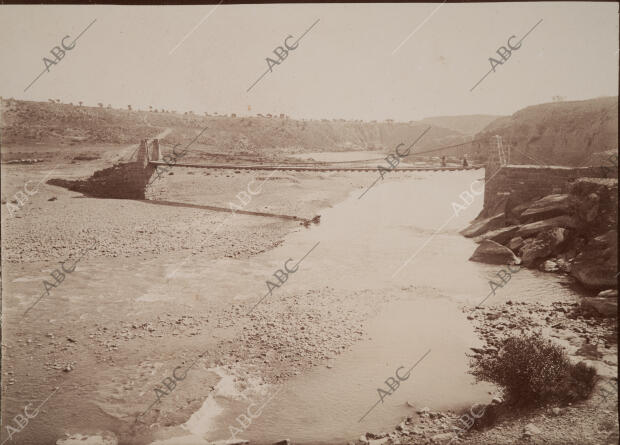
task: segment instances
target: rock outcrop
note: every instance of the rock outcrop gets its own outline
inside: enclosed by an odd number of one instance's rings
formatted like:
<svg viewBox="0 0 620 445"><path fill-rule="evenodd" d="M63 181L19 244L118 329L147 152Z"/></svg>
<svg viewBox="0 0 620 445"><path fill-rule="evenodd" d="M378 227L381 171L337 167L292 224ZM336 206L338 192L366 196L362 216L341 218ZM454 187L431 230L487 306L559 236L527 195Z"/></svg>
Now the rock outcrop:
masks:
<svg viewBox="0 0 620 445"><path fill-rule="evenodd" d="M591 297L583 300L581 304L582 309L586 310L586 312L593 312L597 315L605 317L612 317L617 315L617 298Z"/></svg>
<svg viewBox="0 0 620 445"><path fill-rule="evenodd" d="M525 240L519 250L523 263L527 268L540 263L536 260L544 260L553 254L562 252L560 248L566 241L568 231L560 226L540 232L535 238L529 238Z"/></svg>
<svg viewBox="0 0 620 445"><path fill-rule="evenodd" d="M557 228L576 228L576 221L568 215L562 215L554 218L537 221L522 225L517 231L515 235L524 238L532 237L549 230Z"/></svg>
<svg viewBox="0 0 620 445"><path fill-rule="evenodd" d="M494 241L488 240L483 240L470 258L470 261L484 262L484 263L504 265L520 264L521 260L517 257L514 254L510 249Z"/></svg>
<svg viewBox="0 0 620 445"><path fill-rule="evenodd" d="M543 198L526 207L525 210L520 213L518 217L520 221L527 223L555 217L567 214L569 209L569 203L568 194L553 194Z"/></svg>
<svg viewBox="0 0 620 445"><path fill-rule="evenodd" d="M571 270L571 275L587 287L595 289L617 288L617 231L610 231L605 234L595 238L585 245L582 250L575 258Z"/></svg>
<svg viewBox="0 0 620 445"><path fill-rule="evenodd" d="M515 234L519 229L519 225L513 225L489 231L481 235L474 238L475 242L479 243L482 241L487 239L498 243L503 244L512 239Z"/></svg>
<svg viewBox="0 0 620 445"><path fill-rule="evenodd" d="M569 186L569 193L563 194L554 193L535 200L520 201L523 195L508 196L505 211L487 218L477 220L460 233L472 238L480 244L469 260L498 264L518 264L522 262L526 267L535 268L550 272L568 273L584 286L598 290L617 289L617 226L618 198L617 179L593 178L578 178Z"/></svg>
<svg viewBox="0 0 620 445"><path fill-rule="evenodd" d="M494 230L505 226L505 217L503 213L501 213L494 216L487 218L481 219L474 221L471 225L460 232L463 236L468 237L473 237L481 235L491 230Z"/></svg>
<svg viewBox="0 0 620 445"><path fill-rule="evenodd" d="M613 179L593 178L580 178L573 183L569 198L570 207L569 211L576 220L578 226L584 234L590 237L602 234L610 230L617 230L618 198L617 180Z"/></svg>

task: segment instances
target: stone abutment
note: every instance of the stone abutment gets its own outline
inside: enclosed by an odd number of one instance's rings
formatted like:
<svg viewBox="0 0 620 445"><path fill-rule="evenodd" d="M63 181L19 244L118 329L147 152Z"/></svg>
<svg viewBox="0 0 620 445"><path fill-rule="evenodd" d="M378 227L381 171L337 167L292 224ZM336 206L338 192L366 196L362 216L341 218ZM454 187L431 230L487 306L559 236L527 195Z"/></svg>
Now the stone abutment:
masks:
<svg viewBox="0 0 620 445"><path fill-rule="evenodd" d="M49 184L61 186L90 196L125 199L145 199L146 189L156 167L148 161L159 158L159 141L156 139L151 142L147 140L142 140L131 161L120 163L108 168L96 171L90 178L82 180L75 180L53 179L48 181Z"/></svg>

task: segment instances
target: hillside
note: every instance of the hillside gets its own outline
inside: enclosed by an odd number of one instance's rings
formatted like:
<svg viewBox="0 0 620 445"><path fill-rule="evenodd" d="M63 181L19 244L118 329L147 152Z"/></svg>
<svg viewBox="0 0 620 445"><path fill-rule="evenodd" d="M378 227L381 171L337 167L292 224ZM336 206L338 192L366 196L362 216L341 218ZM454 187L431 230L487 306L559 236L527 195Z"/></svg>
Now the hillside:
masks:
<svg viewBox="0 0 620 445"><path fill-rule="evenodd" d="M465 152L472 158L484 158L488 149L494 147L493 136L499 134L511 148L511 162L521 164L585 165L595 158L594 153L617 149L618 102L616 96L582 101L548 103L528 107L509 116L496 118L490 115L433 117L414 122L369 122L337 120L297 120L282 116L256 116L246 117L202 115L92 107L46 102L1 100L0 129L3 146L29 146L43 144L89 146L95 144L136 144L140 139L153 137L166 128L173 130L164 140L169 143L186 143L193 139L198 130L208 129L194 144L197 148L213 153L232 155L261 155L269 157L283 154L328 151L373 150L388 152L401 142L413 141L431 124L431 129L417 145L416 152L485 138L489 141L433 153L460 156ZM3 150L2 157L5 161L13 157Z"/></svg>
<svg viewBox="0 0 620 445"><path fill-rule="evenodd" d="M463 116L442 116L425 118L419 122L438 126L457 131L466 135L472 135L472 136L481 131L490 124L490 123L503 116L493 115L467 115Z"/></svg>
<svg viewBox="0 0 620 445"><path fill-rule="evenodd" d="M586 165L594 153L610 150L618 150L618 97L606 97L580 101L546 103L528 107L518 111L511 116L499 118L491 123L482 131L475 136L476 139L497 135L502 136L504 144L509 144L511 148L511 164L530 164L543 163L551 165L576 166Z"/></svg>
<svg viewBox="0 0 620 445"><path fill-rule="evenodd" d="M123 110L101 107L90 107L67 104L8 100L3 100L0 121L3 145L27 145L35 143L69 144L67 145L102 143L125 144L136 143L143 138L153 137L165 128L172 128L172 133L165 138L168 143L184 142L193 139L198 129L209 128L196 143L211 152L228 153L284 152L288 153L305 152L363 150L391 150L399 143L415 140L430 124L421 122L398 123L392 122L371 122L336 120L296 120L285 117L256 116L248 117L220 116L201 116L193 114L132 110ZM421 150L470 141L472 137L455 130L434 125L416 147Z"/></svg>
<svg viewBox="0 0 620 445"><path fill-rule="evenodd" d="M34 142L45 142L49 143L60 142L70 143L87 142L128 143L157 134L157 129L150 127L138 113L130 113L118 110L90 107L81 107L65 104L9 100L2 100L0 111L0 127L3 145L18 144L26 144Z"/></svg>

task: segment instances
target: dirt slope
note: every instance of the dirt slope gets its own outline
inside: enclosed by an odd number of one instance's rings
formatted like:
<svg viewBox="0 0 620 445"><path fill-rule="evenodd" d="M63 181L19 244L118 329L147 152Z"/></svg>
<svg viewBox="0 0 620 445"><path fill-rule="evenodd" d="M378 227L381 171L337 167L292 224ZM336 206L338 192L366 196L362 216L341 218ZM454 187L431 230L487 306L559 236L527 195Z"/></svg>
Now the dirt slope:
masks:
<svg viewBox="0 0 620 445"><path fill-rule="evenodd" d="M502 136L504 144L509 144L513 149L511 153L511 162L518 164L531 164L535 163L528 155L550 165L579 166L585 164L594 153L618 148L618 97L605 97L581 101L547 103L528 107L518 111L511 116L497 119L487 126L483 131L476 135L476 139L496 135Z"/></svg>
<svg viewBox="0 0 620 445"><path fill-rule="evenodd" d="M457 131L467 135L474 135L482 130L491 123L502 116L496 115L466 115L464 116L443 116L426 118L420 121L420 122L439 126Z"/></svg>

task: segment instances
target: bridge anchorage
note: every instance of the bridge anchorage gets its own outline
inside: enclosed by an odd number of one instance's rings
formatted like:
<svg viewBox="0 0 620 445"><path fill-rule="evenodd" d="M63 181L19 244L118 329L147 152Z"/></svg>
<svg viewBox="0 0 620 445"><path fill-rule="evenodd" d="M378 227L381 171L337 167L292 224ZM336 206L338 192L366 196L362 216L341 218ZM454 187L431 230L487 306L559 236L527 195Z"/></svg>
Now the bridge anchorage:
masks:
<svg viewBox="0 0 620 445"><path fill-rule="evenodd" d="M61 186L90 196L125 199L145 199L146 187L156 168L149 161L149 157L159 152L159 141L155 139L150 141L145 139L140 142L138 147L132 154L127 162L117 163L111 167L96 171L90 178L82 180L75 180L53 179L48 181L49 184Z"/></svg>

